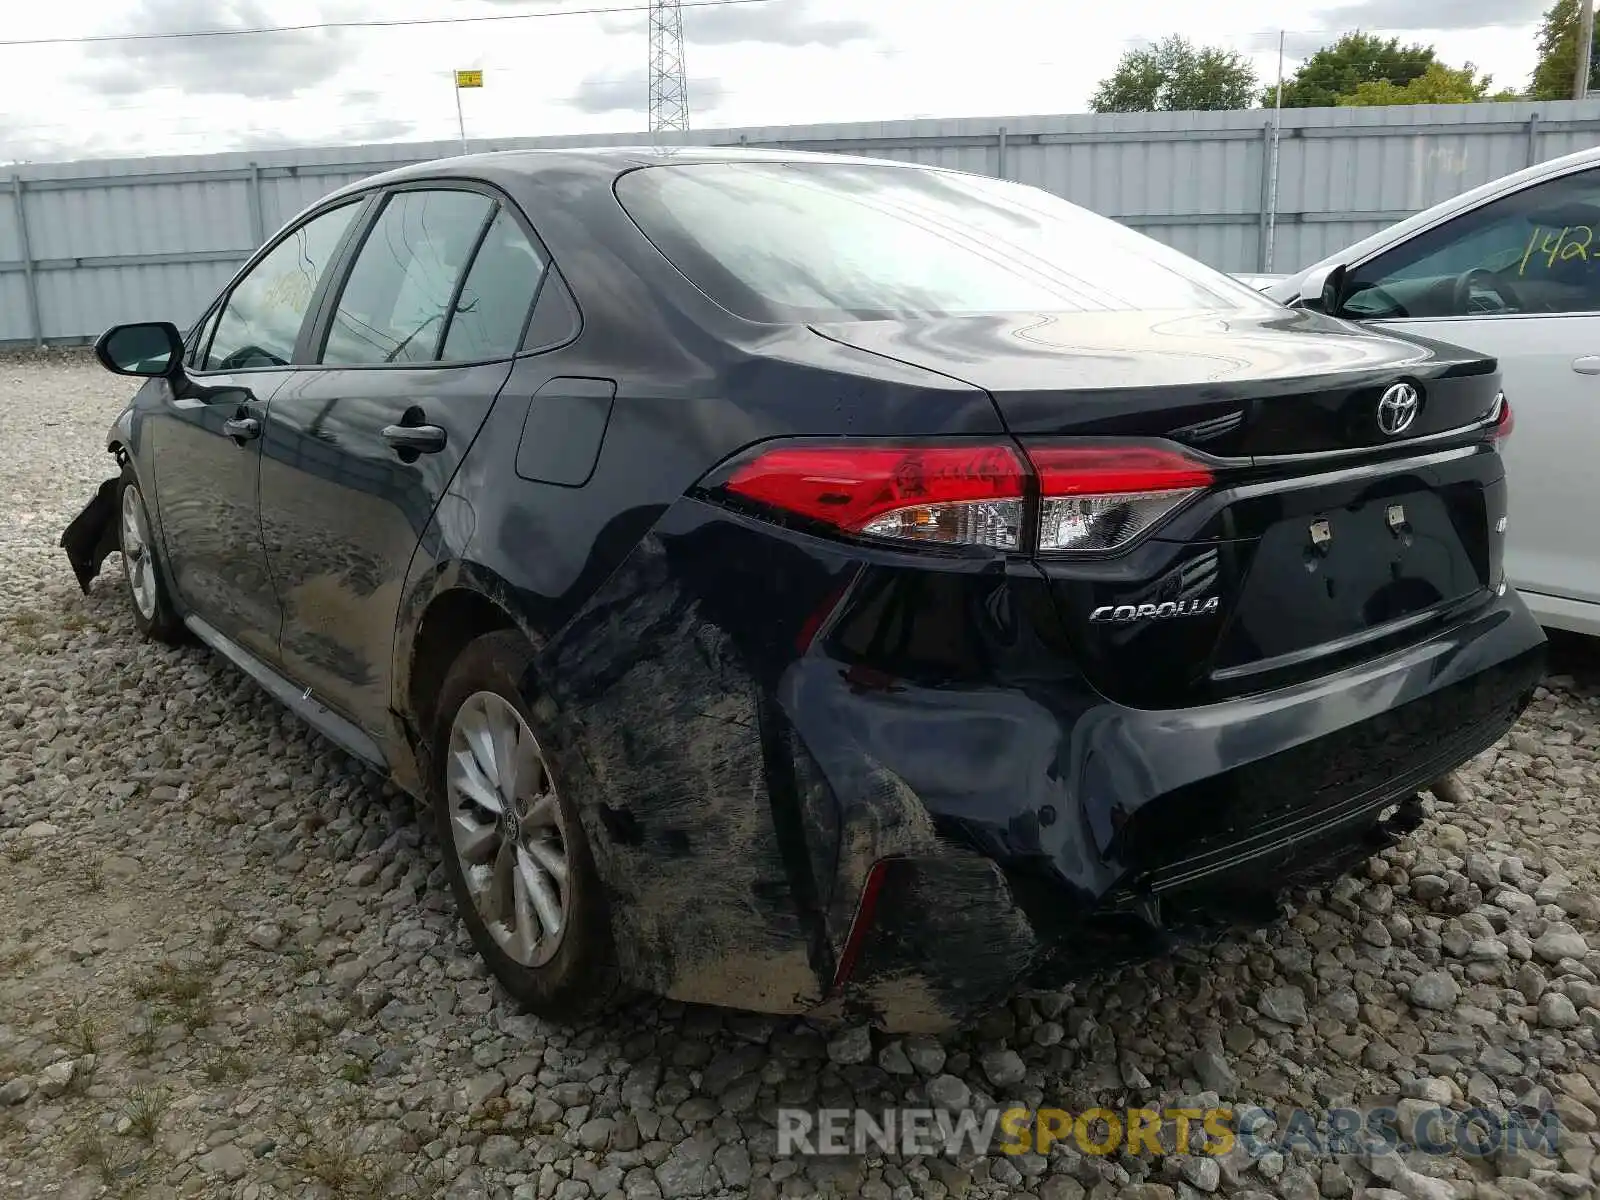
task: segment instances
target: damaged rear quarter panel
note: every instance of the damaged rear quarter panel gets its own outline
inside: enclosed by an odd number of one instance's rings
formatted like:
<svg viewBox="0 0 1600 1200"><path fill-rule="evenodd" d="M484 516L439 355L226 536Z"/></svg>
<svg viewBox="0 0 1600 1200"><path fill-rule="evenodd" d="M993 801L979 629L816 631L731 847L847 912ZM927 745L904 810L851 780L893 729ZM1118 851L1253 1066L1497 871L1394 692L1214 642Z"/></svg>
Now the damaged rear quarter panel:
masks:
<svg viewBox="0 0 1600 1200"><path fill-rule="evenodd" d="M839 603L861 560L854 548L786 535L695 500L678 504L541 654L537 669L563 731L562 774L583 793L579 806L613 903L612 917L625 973L634 982L681 999L786 1012L861 1013L895 1029L947 1029L1005 992L1038 958L1037 940L1000 867L982 847L938 828L930 798L947 811L964 799L991 805L984 818L1013 830L1012 847L1039 849L1035 788L1016 789L1015 753L1038 768L1038 783L1058 799L1061 781L1046 778L1060 749L1060 717L1048 707L1006 691L987 698L964 687L864 686L872 676L811 647L806 630L817 613ZM884 908L846 995L833 995L835 975L871 866L892 860ZM952 601L1004 612L1016 587L1043 586L1030 572L1011 579L978 563L953 567ZM958 723L944 747L918 746L899 737L905 721L925 729L930 704ZM1001 757L977 755L982 779L974 784L973 747L993 743ZM1025 640L1006 652L1032 661L1037 649Z"/></svg>
<svg viewBox="0 0 1600 1200"><path fill-rule="evenodd" d="M789 1012L820 1002L823 984L809 954L810 932L795 895L769 803L758 707L758 686L744 654L695 590L691 559L711 548L667 522L644 542L542 654L538 666L574 744L562 748L574 775L593 784L581 806L602 876L613 898L612 919L625 974L633 982L679 999Z"/></svg>

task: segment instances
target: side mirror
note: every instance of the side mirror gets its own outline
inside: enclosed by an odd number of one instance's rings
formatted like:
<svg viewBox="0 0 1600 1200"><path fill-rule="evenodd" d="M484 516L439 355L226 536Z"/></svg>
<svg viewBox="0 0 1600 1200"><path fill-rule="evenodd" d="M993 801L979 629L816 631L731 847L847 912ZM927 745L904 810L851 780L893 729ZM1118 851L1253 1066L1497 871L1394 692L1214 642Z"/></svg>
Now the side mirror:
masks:
<svg viewBox="0 0 1600 1200"><path fill-rule="evenodd" d="M114 326L101 335L94 345L95 357L104 368L116 374L150 378L162 378L177 375L182 365L184 350L181 334L171 322L162 321L125 324Z"/></svg>
<svg viewBox="0 0 1600 1200"><path fill-rule="evenodd" d="M1342 304L1342 292L1346 271L1345 263L1320 265L1308 271L1299 282L1296 289L1296 302L1302 307L1336 316Z"/></svg>

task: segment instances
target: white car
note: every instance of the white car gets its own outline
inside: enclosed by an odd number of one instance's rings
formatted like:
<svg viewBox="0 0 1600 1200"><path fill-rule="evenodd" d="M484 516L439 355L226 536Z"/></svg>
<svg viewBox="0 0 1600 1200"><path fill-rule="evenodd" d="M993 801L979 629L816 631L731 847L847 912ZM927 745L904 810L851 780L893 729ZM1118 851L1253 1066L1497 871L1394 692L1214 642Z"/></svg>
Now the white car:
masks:
<svg viewBox="0 0 1600 1200"><path fill-rule="evenodd" d="M1373 235L1293 275L1256 284L1265 294L1284 302L1466 347L1498 358L1517 430L1504 449L1511 509L1506 556L1507 575L1543 626L1600 636L1600 462L1593 457L1600 448L1600 152L1599 147L1545 162L1461 194Z"/></svg>

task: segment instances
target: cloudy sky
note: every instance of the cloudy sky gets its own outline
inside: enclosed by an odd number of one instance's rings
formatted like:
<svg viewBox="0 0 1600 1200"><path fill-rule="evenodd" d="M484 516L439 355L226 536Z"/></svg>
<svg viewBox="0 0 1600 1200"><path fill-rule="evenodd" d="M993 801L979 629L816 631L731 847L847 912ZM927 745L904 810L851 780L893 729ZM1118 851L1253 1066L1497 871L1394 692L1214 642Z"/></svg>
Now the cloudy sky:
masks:
<svg viewBox="0 0 1600 1200"><path fill-rule="evenodd" d="M184 153L292 145L454 138L457 121L450 70L483 68L485 88L462 93L469 137L631 131L645 129L647 36L644 0L57 0L50 4L10 0L0 31L0 161ZM1434 44L1452 65L1471 60L1505 86L1524 87L1535 62L1534 34L1545 0L986 0L687 0L683 18L694 127L1076 112L1125 50L1171 32L1249 53L1265 80L1276 74L1277 29L1287 27L1290 61L1348 29L1361 28ZM106 41L104 35L249 28L346 22L345 27L221 37ZM358 28L359 22L412 20L452 22Z"/></svg>

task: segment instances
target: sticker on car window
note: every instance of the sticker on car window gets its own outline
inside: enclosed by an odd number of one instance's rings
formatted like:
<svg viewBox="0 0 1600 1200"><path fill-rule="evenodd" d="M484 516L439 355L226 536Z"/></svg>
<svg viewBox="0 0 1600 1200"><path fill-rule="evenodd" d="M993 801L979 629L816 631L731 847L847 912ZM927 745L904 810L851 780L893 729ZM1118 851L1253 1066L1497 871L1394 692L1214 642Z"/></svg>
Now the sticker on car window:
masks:
<svg viewBox="0 0 1600 1200"><path fill-rule="evenodd" d="M1556 262L1580 258L1587 262L1589 258L1589 249L1594 237L1594 229L1589 226L1565 226L1559 231L1535 225L1517 272L1519 276L1526 275L1531 262L1537 271L1541 259L1545 269L1552 269Z"/></svg>

